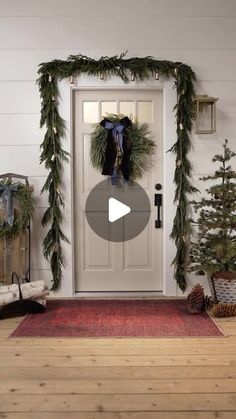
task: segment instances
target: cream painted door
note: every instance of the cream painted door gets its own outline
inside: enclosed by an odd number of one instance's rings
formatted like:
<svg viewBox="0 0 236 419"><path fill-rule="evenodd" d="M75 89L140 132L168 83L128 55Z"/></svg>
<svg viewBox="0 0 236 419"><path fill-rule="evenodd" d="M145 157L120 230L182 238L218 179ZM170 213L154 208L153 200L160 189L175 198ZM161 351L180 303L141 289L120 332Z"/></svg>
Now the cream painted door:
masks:
<svg viewBox="0 0 236 419"><path fill-rule="evenodd" d="M103 91L98 90L86 91L75 90L74 105L74 213L75 276L76 292L86 292L157 291L162 291L162 229L155 229L155 222L157 209L154 205L155 183L162 183L162 93L158 91L135 91L126 89L125 91L121 90ZM95 234L87 223L85 212L85 204L89 193L98 182L106 178L92 168L89 155L90 145L90 134L94 123L99 122L106 113L121 113L128 116L132 115L136 117L140 123L144 122L148 123L157 145L155 154L153 158L154 165L143 178L137 181L145 190L149 197L151 205L151 216L148 224L141 234L131 240L120 243L106 241Z"/></svg>

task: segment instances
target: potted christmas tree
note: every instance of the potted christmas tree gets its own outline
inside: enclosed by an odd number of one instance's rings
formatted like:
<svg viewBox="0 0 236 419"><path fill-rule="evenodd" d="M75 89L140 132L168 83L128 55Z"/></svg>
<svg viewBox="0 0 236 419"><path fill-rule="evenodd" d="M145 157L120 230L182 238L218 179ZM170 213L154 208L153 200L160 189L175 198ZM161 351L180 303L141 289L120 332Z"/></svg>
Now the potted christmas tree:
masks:
<svg viewBox="0 0 236 419"><path fill-rule="evenodd" d="M204 181L212 180L215 184L206 189L207 197L203 197L199 202L194 201L193 206L195 211L198 215L198 219L196 223L198 227L198 234L197 241L191 243L190 254L190 270L194 271L198 274L207 274L212 294L219 302L236 303L236 173L232 168L230 164L231 159L236 156L236 154L229 149L227 139L223 146L223 154L216 154L212 161L218 163L219 167L213 175L201 178Z"/></svg>

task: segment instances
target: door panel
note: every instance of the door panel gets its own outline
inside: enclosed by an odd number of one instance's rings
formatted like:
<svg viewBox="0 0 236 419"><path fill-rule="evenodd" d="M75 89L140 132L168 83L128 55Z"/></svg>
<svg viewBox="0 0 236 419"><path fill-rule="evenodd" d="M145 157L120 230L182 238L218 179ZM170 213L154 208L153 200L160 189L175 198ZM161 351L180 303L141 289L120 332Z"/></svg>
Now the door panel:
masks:
<svg viewBox="0 0 236 419"><path fill-rule="evenodd" d="M104 241L102 246L100 246L100 237L94 233L92 229L91 229L86 221L86 217L84 217L84 229L85 235L84 239L85 247L84 257L85 255L84 265L84 269L88 270L88 269L92 270L103 269L101 270L108 269L112 269L112 257L111 253L112 249L110 241ZM98 223L100 218L102 214L97 213L93 215L97 220ZM99 253L97 250L99 247Z"/></svg>
<svg viewBox="0 0 236 419"><path fill-rule="evenodd" d="M150 223L146 229L138 236L131 240L125 241L123 246L124 256L124 270L129 271L139 269L143 269L152 268L152 244L150 234L150 228L151 224ZM133 215L131 223L135 223L141 215L137 213ZM128 229L133 227L124 221L125 223L125 229L130 230ZM142 250L145 249L145 251Z"/></svg>
<svg viewBox="0 0 236 419"><path fill-rule="evenodd" d="M155 183L162 183L162 93L158 91L134 91L127 90L91 91L75 91L74 112L74 212L75 276L76 290L81 292L112 291L162 291L162 229L155 229L156 209L154 205ZM89 193L97 183L105 179L98 171L93 169L90 160L90 135L93 129L93 124L101 120L107 113L122 113L128 116L137 117L139 123L146 122L154 136L157 145L153 161L153 166L142 178L137 180L138 184L143 187L149 197L151 204L151 213L149 222L143 232L133 239L120 243L116 243L102 239L93 232L87 222L85 214L85 204ZM131 227L124 216L123 223L124 233ZM130 222L134 222L141 215L136 212ZM108 226L110 235L112 239L112 222ZM112 191L112 186L109 180L106 187ZM93 217L103 216L97 212ZM132 194L132 190L128 192Z"/></svg>

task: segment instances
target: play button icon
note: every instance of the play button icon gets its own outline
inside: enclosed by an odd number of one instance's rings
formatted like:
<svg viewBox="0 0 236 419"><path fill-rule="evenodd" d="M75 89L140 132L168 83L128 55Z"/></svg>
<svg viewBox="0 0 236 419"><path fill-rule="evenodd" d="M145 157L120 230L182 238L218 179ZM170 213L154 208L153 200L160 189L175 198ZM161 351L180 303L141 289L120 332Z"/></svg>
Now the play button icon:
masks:
<svg viewBox="0 0 236 419"><path fill-rule="evenodd" d="M96 185L90 192L87 198L85 206L85 212L87 221L92 230L99 236L108 241L119 242L123 242L131 239L139 235L145 228L149 221L150 215L150 201L144 189L137 182L122 182L117 185L113 185L108 177Z"/></svg>
<svg viewBox="0 0 236 419"><path fill-rule="evenodd" d="M109 209L108 216L109 222L114 222L131 212L131 208L114 198L109 198Z"/></svg>

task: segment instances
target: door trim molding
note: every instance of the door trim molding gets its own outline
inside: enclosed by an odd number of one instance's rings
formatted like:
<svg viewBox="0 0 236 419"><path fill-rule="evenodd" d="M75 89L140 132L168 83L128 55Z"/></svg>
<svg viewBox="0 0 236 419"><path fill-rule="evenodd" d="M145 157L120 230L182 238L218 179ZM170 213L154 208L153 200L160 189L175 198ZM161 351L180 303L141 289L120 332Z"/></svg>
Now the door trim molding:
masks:
<svg viewBox="0 0 236 419"><path fill-rule="evenodd" d="M95 292L91 292L76 292L75 295L82 298L85 297L96 297L100 298L107 297L140 297L138 298L147 297L153 297L157 296L159 297L163 296L163 292L161 291L142 291L138 292L138 291L129 292L125 291L110 292L103 292L99 291Z"/></svg>
<svg viewBox="0 0 236 419"><path fill-rule="evenodd" d="M175 249L174 242L169 238L172 228L175 211L175 204L173 204L175 190L173 181L175 164L175 158L173 153L166 153L176 140L176 136L175 115L173 109L176 103L176 93L173 89L173 82L161 80L157 81L133 82L133 86L128 85L119 80L97 80L97 78L81 77L76 86L72 86L68 87L68 82L64 80L60 82L61 101L60 110L62 116L66 123L67 129L66 135L63 146L71 155L70 162L63 165L64 179L62 189L65 199L65 210L63 228L67 234L70 244L63 242L63 249L65 257L65 266L63 269L63 277L60 291L52 295L67 297L86 295L75 291L75 278L74 263L75 259L74 250L74 224L73 163L73 150L74 128L73 116L74 108L74 96L76 91L84 90L99 91L119 90L134 91L157 91L162 90L163 94L163 202L163 291L161 295L168 296L178 296L177 285L174 279L174 269L171 263L175 255ZM134 296L134 292L130 292L126 295ZM99 296L100 292L93 294ZM119 291L114 295L119 296Z"/></svg>

